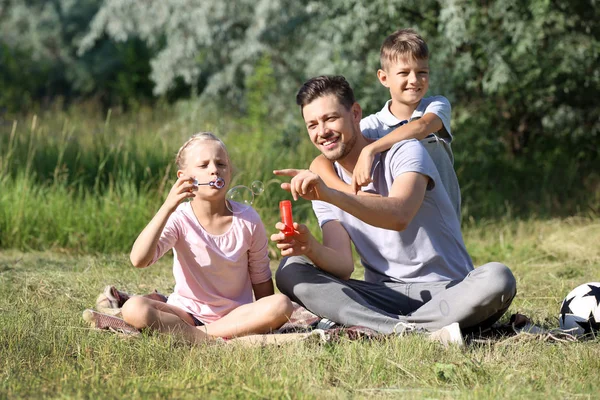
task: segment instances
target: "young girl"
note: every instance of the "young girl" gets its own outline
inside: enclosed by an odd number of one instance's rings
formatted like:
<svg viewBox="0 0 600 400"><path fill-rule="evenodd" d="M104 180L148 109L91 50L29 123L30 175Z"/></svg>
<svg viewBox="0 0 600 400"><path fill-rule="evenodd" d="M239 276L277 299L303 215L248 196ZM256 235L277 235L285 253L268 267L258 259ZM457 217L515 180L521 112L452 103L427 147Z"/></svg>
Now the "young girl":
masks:
<svg viewBox="0 0 600 400"><path fill-rule="evenodd" d="M227 206L226 194L231 178L231 165L228 153L223 142L211 133L199 133L192 136L180 149L176 158L178 178L160 209L134 243L130 256L131 261L136 268L143 268L153 264L170 249L174 250L173 271L176 283L174 290L166 303L140 296L130 298L122 307L123 320L139 329L148 328L167 333L178 333L191 343L203 342L215 337L234 337L257 333L265 333L278 328L288 320L293 310L290 300L282 294L275 294L269 264L266 232L259 216L253 208L232 202Z"/></svg>

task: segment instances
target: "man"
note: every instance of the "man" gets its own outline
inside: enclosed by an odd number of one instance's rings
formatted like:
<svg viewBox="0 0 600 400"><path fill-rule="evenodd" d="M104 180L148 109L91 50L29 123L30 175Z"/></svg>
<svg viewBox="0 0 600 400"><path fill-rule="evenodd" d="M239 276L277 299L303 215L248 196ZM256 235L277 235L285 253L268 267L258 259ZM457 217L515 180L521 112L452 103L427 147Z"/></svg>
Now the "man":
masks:
<svg viewBox="0 0 600 400"><path fill-rule="evenodd" d="M296 199L300 196L311 201L321 227L323 239L321 243L310 233L305 225L294 223L295 235L286 237L283 233L272 234L271 238L285 257L275 275L279 290L314 313L340 324L364 326L386 334L420 330L431 332L433 337L445 342L463 343L460 329L469 331L490 326L507 310L516 293L516 282L510 270L501 263L488 263L474 270L463 241L459 222L435 165L420 142L414 139L398 142L390 150L377 155L372 165L372 182L362 190L375 195L365 196L345 193L328 188L318 175L308 170L279 170L275 174L293 177L290 183L281 184ZM320 76L307 81L298 92L297 97L310 139L326 158L334 162L337 174L347 183L351 182L353 169L361 151L369 142L361 135L359 124L362 112L347 81L340 76ZM356 249L365 268L365 281L349 279L353 271L352 243ZM277 223L277 229L283 229L283 224Z"/></svg>

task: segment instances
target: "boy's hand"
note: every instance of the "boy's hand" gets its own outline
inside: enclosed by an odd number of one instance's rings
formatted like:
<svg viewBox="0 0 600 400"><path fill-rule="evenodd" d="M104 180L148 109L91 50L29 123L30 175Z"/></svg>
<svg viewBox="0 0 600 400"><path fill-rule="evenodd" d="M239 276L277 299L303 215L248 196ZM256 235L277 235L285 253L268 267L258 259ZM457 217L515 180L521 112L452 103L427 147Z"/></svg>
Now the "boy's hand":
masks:
<svg viewBox="0 0 600 400"><path fill-rule="evenodd" d="M355 194L360 191L362 186L368 185L372 181L371 176L371 169L375 154L370 151L368 146L363 148L360 154L353 171L352 182L352 189Z"/></svg>
<svg viewBox="0 0 600 400"><path fill-rule="evenodd" d="M305 225L294 222L293 225L295 232L293 236L286 236L280 231L286 227L282 222L278 222L275 226L280 232L271 235L270 240L277 243L276 246L281 251L281 255L286 257L290 256L305 255L309 254L311 250L311 245L313 237L308 229Z"/></svg>
<svg viewBox="0 0 600 400"><path fill-rule="evenodd" d="M324 200L330 190L318 175L309 170L287 169L282 170L275 170L273 174L281 176L289 176L293 179L288 183L282 183L281 188L290 192L295 201L299 196L307 200Z"/></svg>
<svg viewBox="0 0 600 400"><path fill-rule="evenodd" d="M180 176L177 180L171 189L163 205L172 213L177 207L180 204L188 199L191 199L195 197L195 192L198 190L197 186L193 184L194 179L184 176Z"/></svg>

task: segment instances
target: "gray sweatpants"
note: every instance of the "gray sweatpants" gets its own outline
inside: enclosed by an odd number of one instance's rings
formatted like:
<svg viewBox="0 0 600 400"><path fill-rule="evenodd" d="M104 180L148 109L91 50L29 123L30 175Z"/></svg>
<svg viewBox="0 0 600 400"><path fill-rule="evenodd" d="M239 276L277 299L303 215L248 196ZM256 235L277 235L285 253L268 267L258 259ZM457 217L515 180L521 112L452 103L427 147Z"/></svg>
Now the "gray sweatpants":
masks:
<svg viewBox="0 0 600 400"><path fill-rule="evenodd" d="M403 283L395 282L371 283L360 280L342 280L317 268L305 257L296 256L283 259L276 273L276 283L280 291L315 314L343 325L360 325L386 334L394 332L394 328L398 322L412 323L428 331L434 331L457 321L464 333L488 327L498 320L508 308L516 293L516 281L511 271L503 264L494 262L483 265L470 272L463 280L425 283Z"/></svg>

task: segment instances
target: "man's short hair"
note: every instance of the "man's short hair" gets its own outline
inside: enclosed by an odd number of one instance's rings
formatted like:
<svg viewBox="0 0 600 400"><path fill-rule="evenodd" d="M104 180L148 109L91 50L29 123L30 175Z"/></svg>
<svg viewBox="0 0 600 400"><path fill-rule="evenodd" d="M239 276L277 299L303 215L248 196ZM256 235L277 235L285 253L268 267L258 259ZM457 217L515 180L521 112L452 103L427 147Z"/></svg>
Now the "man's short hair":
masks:
<svg viewBox="0 0 600 400"><path fill-rule="evenodd" d="M355 102L355 99L353 91L350 85L343 76L328 76L324 75L322 76L314 77L303 84L303 85L299 90L296 97L296 103L300 106L301 110L306 106L318 98L328 95L334 95L343 106L348 110L350 110Z"/></svg>
<svg viewBox="0 0 600 400"><path fill-rule="evenodd" d="M425 41L415 30L406 28L397 30L386 38L383 43L380 50L380 62L382 70L387 70L391 65L403 59L410 58L417 60L427 60L429 57L428 47Z"/></svg>

